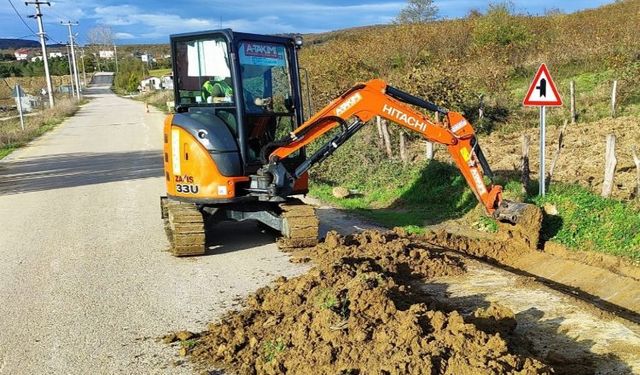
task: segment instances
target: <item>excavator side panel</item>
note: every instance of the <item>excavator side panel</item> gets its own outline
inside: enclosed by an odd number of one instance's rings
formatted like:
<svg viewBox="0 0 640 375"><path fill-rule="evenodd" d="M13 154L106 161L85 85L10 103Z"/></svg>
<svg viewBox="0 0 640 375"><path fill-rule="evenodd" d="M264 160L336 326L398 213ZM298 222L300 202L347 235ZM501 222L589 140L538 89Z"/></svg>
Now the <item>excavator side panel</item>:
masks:
<svg viewBox="0 0 640 375"><path fill-rule="evenodd" d="M166 118L164 126L164 165L166 186L168 195L175 198L183 198L187 200L207 200L216 199L225 200L234 198L236 194L235 183L242 181L247 181L248 177L227 177L221 174L211 155L193 135L181 127L173 125L173 116L171 115Z"/></svg>

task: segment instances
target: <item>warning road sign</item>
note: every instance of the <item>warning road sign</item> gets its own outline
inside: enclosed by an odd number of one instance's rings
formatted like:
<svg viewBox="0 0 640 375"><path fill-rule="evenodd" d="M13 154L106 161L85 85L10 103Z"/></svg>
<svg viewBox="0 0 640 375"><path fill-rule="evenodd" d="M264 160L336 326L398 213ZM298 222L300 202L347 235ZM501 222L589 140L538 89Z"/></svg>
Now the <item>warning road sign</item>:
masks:
<svg viewBox="0 0 640 375"><path fill-rule="evenodd" d="M545 64L542 64L538 70L532 83L528 90L528 91L523 103L526 106L562 106L562 100L560 96Z"/></svg>

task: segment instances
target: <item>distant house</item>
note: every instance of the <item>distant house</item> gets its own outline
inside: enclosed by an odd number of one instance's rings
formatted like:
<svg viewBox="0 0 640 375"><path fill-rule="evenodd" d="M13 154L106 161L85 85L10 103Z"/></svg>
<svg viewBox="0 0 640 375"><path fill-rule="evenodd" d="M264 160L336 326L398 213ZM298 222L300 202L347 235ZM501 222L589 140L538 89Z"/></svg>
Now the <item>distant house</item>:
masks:
<svg viewBox="0 0 640 375"><path fill-rule="evenodd" d="M38 55L36 56L31 57L30 61L32 62L41 61L43 60L42 56Z"/></svg>
<svg viewBox="0 0 640 375"><path fill-rule="evenodd" d="M140 57L143 62L156 62L156 59L152 56L154 55L148 54L141 54Z"/></svg>
<svg viewBox="0 0 640 375"><path fill-rule="evenodd" d="M49 54L49 58L60 58L64 56L63 53L59 52L52 52L50 53Z"/></svg>
<svg viewBox="0 0 640 375"><path fill-rule="evenodd" d="M113 59L115 55L113 50L100 50L99 53L99 57L105 59Z"/></svg>
<svg viewBox="0 0 640 375"><path fill-rule="evenodd" d="M23 48L16 50L14 53L16 60L27 60L29 52L29 50L24 48Z"/></svg>
<svg viewBox="0 0 640 375"><path fill-rule="evenodd" d="M161 79L161 85L163 89L168 90L173 90L173 78L172 74L167 74L169 75L162 76Z"/></svg>
<svg viewBox="0 0 640 375"><path fill-rule="evenodd" d="M156 77L148 77L142 80L141 80L139 88L140 91L145 92L162 89L162 81L160 78Z"/></svg>

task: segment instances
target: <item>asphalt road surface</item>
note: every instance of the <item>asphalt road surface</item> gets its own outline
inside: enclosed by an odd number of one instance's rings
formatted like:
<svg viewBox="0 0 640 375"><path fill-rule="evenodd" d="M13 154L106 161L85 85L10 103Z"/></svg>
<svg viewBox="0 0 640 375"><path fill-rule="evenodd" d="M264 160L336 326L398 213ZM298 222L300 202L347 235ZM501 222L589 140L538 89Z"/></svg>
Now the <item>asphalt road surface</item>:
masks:
<svg viewBox="0 0 640 375"><path fill-rule="evenodd" d="M177 329L203 330L208 322L234 306L239 299L281 275L290 276L303 272L303 267L289 263L287 256L276 249L272 233L261 233L254 223L219 227L216 232L220 245L213 254L195 258L174 258L169 254L159 210L159 196L164 193L161 150L162 115L156 111L145 113L140 102L117 97L105 87L94 87L88 92L94 98L74 116L56 129L0 162L0 374L189 373L193 370L177 356L177 350L158 342L158 336Z"/></svg>

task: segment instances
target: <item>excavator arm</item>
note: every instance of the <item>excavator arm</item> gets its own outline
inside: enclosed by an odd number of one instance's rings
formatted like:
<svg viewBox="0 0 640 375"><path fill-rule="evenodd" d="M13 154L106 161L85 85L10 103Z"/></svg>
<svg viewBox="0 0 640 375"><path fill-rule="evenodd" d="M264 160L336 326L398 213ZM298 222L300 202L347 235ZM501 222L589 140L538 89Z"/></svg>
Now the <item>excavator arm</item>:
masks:
<svg viewBox="0 0 640 375"><path fill-rule="evenodd" d="M502 200L502 187L493 183L493 174L477 142L474 130L469 122L459 113L451 111L387 85L384 81L377 79L355 86L333 101L286 137L269 145L263 149L263 157L267 163L252 180L252 190L266 192L272 197L285 196L291 192L294 182L314 165L326 159L369 121L376 116L381 116L394 123L421 134L426 139L446 146L451 156L478 200L485 208L486 213L504 221L517 223L519 204ZM293 170L288 170L281 161L338 126L343 130ZM409 105L440 113L444 121L437 124Z"/></svg>

